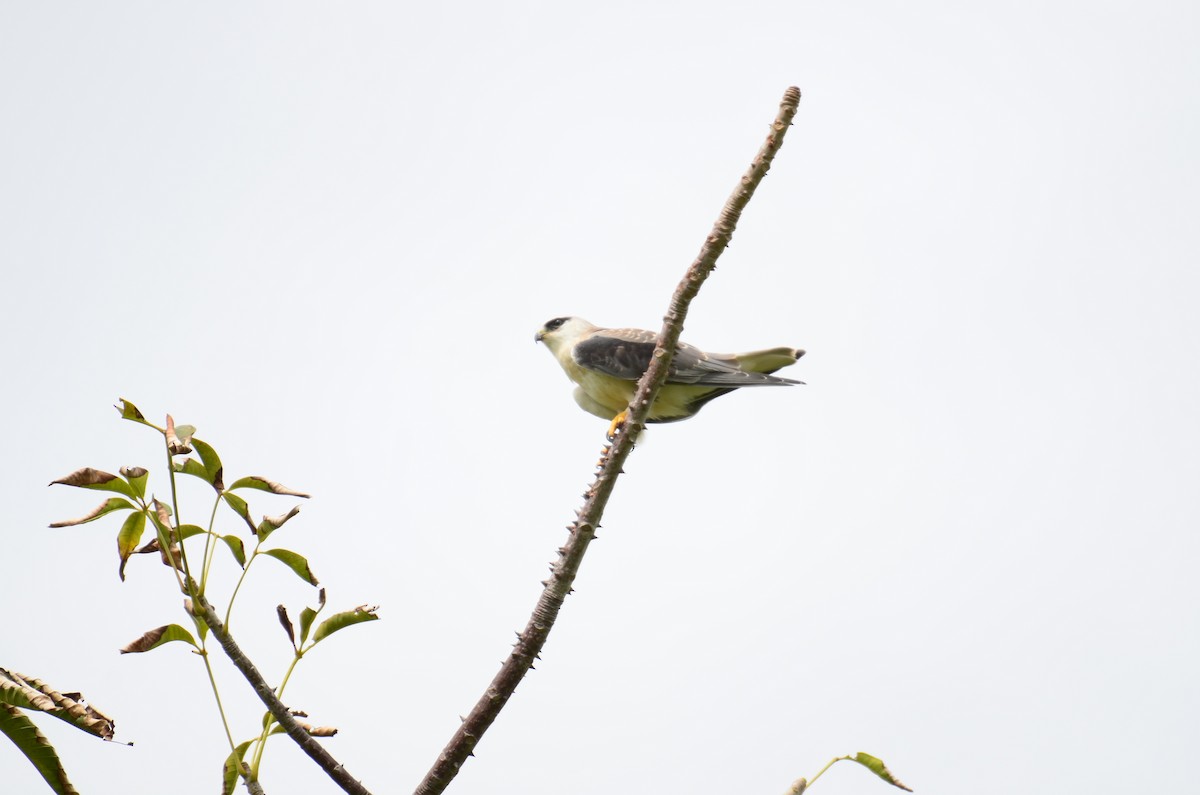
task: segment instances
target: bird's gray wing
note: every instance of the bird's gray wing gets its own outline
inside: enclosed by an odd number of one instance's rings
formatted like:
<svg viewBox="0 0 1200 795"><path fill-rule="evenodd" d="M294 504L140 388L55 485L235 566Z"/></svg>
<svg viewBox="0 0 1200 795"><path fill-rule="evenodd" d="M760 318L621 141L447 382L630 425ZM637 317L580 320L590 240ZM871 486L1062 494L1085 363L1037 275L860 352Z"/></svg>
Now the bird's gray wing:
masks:
<svg viewBox="0 0 1200 795"><path fill-rule="evenodd" d="M580 367L625 380L637 381L649 366L655 345L656 335L650 332L636 329L599 329L575 344L571 355Z"/></svg>
<svg viewBox="0 0 1200 795"><path fill-rule="evenodd" d="M573 358L581 367L625 380L636 381L648 370L658 334L641 329L599 329L576 344L573 350ZM678 347L669 369L667 383L723 387L737 387L794 383L786 379L742 370L732 358L708 354L693 346L681 343Z"/></svg>

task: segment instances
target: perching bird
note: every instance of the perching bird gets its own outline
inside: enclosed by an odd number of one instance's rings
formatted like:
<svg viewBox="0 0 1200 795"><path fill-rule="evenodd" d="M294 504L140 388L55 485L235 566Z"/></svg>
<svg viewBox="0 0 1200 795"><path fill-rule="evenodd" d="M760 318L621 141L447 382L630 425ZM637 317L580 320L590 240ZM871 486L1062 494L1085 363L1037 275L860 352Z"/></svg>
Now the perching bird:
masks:
<svg viewBox="0 0 1200 795"><path fill-rule="evenodd" d="M608 433L610 440L625 420L626 410L636 390L637 382L649 367L657 336L654 332L637 329L604 329L576 317L559 317L549 321L535 334L535 340L546 344L576 387L574 397L579 406L589 413L612 421ZM742 387L796 385L802 382L769 375L777 370L795 363L804 354L804 350L782 347L739 354L706 353L690 345L680 343L670 365L666 382L658 393L647 417L647 422L674 422L694 416L708 401Z"/></svg>

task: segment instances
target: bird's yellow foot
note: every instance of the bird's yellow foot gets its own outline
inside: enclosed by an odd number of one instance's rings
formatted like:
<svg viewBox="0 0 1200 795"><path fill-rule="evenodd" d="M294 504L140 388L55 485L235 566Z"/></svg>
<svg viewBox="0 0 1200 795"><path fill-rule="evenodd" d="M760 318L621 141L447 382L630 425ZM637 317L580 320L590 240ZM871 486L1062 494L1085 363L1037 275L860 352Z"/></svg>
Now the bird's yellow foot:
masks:
<svg viewBox="0 0 1200 795"><path fill-rule="evenodd" d="M606 436L609 442L613 442L618 431L622 430L627 418L627 410L623 410L612 420Z"/></svg>

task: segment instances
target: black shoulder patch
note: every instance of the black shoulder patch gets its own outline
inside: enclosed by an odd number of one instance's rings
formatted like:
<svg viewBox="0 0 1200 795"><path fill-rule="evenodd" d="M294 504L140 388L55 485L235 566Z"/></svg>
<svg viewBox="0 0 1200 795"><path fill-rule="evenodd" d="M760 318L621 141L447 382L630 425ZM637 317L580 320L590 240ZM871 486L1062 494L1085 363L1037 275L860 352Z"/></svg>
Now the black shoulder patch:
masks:
<svg viewBox="0 0 1200 795"><path fill-rule="evenodd" d="M582 367L618 378L634 381L638 380L648 368L655 345L651 342L647 343L633 342L613 337L597 335L576 344L573 351L573 359Z"/></svg>

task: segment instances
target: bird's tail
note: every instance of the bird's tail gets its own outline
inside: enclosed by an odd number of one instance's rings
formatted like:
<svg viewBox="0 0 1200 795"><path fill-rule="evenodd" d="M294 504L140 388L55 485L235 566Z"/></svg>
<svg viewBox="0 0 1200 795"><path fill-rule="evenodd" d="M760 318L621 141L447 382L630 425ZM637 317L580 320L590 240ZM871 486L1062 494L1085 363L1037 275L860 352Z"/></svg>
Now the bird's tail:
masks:
<svg viewBox="0 0 1200 795"><path fill-rule="evenodd" d="M779 347L769 349L737 354L734 357L742 369L751 372L769 374L793 364L804 355L805 350L786 347Z"/></svg>

